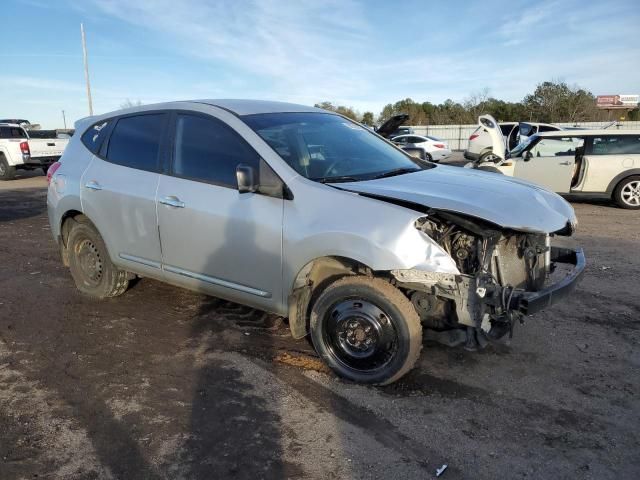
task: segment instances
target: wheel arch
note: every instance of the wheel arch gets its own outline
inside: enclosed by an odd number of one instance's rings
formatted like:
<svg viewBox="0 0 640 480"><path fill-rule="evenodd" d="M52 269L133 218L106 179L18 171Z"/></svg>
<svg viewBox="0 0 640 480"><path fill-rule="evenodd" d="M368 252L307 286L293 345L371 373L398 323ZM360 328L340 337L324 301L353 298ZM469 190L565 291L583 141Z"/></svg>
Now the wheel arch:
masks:
<svg viewBox="0 0 640 480"><path fill-rule="evenodd" d="M336 255L315 258L302 267L295 277L288 298L288 312L289 326L293 337L297 339L304 337L309 333L310 308L315 298L332 282L345 276L354 275L373 275L373 270L368 266L357 260L342 256Z"/></svg>
<svg viewBox="0 0 640 480"><path fill-rule="evenodd" d="M69 209L61 217L59 224L59 243L63 264L68 267L69 266L68 249L67 240L72 227L76 223L82 222L91 224L97 231L97 229L91 220L82 212L74 209Z"/></svg>
<svg viewBox="0 0 640 480"><path fill-rule="evenodd" d="M607 188L605 192L609 195L612 195L619 184L627 178L631 176L635 176L640 175L640 168L633 168L624 171L620 173L612 179Z"/></svg>

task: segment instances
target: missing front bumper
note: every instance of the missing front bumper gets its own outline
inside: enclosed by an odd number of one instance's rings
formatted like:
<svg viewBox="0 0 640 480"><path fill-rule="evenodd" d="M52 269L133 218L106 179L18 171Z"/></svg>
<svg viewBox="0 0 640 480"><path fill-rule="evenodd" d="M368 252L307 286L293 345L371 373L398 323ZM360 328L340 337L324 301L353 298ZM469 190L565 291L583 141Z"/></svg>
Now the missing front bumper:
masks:
<svg viewBox="0 0 640 480"><path fill-rule="evenodd" d="M556 264L566 264L572 266L572 270L561 280L536 292L519 292L513 295L509 307L512 310L516 310L526 315L530 315L540 311L560 300L561 300L574 291L584 272L586 262L583 249L573 249L557 247L551 247L551 261Z"/></svg>
<svg viewBox="0 0 640 480"><path fill-rule="evenodd" d="M475 276L411 270L394 270L390 272L400 286L410 291L421 291L436 298L454 301L457 325L479 328L487 318L500 322L512 322L513 314L530 315L539 311L564 298L575 289L584 271L585 259L583 250L557 247L550 247L549 260L557 266L564 264L570 266L571 270L558 282L535 291L522 290L508 286L499 285L485 275Z"/></svg>

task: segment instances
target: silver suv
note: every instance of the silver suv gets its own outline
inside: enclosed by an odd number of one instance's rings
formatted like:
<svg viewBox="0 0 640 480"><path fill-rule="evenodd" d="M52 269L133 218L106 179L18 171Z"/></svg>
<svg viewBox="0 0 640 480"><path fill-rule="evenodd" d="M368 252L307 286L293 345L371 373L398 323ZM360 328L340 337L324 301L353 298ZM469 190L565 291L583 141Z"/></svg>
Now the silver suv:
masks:
<svg viewBox="0 0 640 480"><path fill-rule="evenodd" d="M340 375L354 381L379 384L392 383L412 368L421 350L424 326L426 338L475 349L510 332L515 322L571 292L584 267L583 251L550 247L553 235L572 235L576 221L572 207L558 195L528 183L484 172L419 162L374 132L337 114L298 105L262 101L206 100L160 104L134 108L80 120L60 163L52 167L48 198L49 218L55 240L80 292L101 299L123 294L134 277L149 277L288 317L293 338L309 335L319 355ZM570 264L559 281L549 279L555 262Z"/></svg>

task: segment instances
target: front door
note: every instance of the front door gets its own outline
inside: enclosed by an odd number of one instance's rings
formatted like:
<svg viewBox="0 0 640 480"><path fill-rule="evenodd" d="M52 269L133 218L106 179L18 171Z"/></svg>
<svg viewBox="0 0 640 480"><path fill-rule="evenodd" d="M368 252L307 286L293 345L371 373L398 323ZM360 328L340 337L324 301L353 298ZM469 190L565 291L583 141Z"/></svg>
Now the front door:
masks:
<svg viewBox="0 0 640 480"><path fill-rule="evenodd" d="M159 226L165 275L170 281L214 295L268 310L275 304L281 304L282 286L282 234L283 200L258 193L239 193L237 189L236 168L240 163L259 168L259 156L237 133L219 119L199 114L177 113L174 120L175 138L169 175L161 175L157 193Z"/></svg>
<svg viewBox="0 0 640 480"><path fill-rule="evenodd" d="M524 179L540 185L558 193L566 193L570 191L572 177L574 172L576 149L582 145L582 139L570 138L543 138L530 149L531 157L527 160L518 157L514 171L514 177Z"/></svg>

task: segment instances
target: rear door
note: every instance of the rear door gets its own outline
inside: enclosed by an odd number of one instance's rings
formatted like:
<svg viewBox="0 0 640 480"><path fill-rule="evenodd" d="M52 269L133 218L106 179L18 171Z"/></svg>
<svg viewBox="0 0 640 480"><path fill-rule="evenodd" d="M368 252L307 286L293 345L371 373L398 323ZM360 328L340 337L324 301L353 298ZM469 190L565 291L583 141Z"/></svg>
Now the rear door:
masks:
<svg viewBox="0 0 640 480"><path fill-rule="evenodd" d="M543 186L555 192L564 193L569 193L574 170L576 149L583 145L583 139L569 137L563 138L555 137L542 138L529 150L532 156L528 161L519 157L514 170L514 176Z"/></svg>
<svg viewBox="0 0 640 480"><path fill-rule="evenodd" d="M85 172L81 181L81 199L84 212L94 222L105 242L114 262L134 271L156 276L161 275L161 254L156 212L156 194L169 114L162 112L145 112L117 118L109 136Z"/></svg>
<svg viewBox="0 0 640 480"><path fill-rule="evenodd" d="M283 199L259 193L239 193L237 188L236 169L240 163L253 167L257 172L269 168L250 145L234 130L221 120L212 116L190 112L177 112L172 121L174 136L169 175L162 175L158 188L158 215L165 276L174 283L232 300L269 310L276 303L281 303Z"/></svg>

